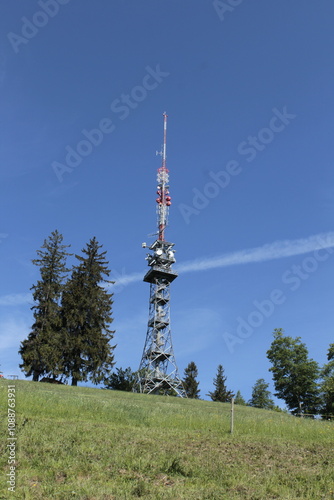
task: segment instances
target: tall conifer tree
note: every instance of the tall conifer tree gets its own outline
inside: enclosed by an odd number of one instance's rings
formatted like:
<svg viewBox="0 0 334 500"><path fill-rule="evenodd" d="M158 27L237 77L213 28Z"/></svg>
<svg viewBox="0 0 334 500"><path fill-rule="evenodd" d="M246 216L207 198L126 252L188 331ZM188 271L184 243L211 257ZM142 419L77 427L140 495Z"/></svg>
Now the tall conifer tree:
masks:
<svg viewBox="0 0 334 500"><path fill-rule="evenodd" d="M107 379L114 364L113 359L113 350L115 346L111 346L109 342L113 337L114 332L109 329L112 319L112 294L107 292L103 285L113 283L104 278L110 274L105 257L106 252L99 252L101 247L94 236L82 251L84 256L75 255L80 263L73 268L71 276L64 289L62 300L63 337L64 347L64 374L72 379L72 385L76 386L78 381L86 381L90 379L95 385Z"/></svg>
<svg viewBox="0 0 334 500"><path fill-rule="evenodd" d="M224 370L222 365L218 365L217 374L213 382L215 389L213 392L209 392L207 395L211 397L212 401L226 402L230 402L233 397L234 397L234 393L226 388L226 378L224 375Z"/></svg>
<svg viewBox="0 0 334 500"><path fill-rule="evenodd" d="M68 245L62 245L63 237L57 230L52 233L37 252L38 258L31 261L40 268L40 279L32 287L34 304L32 308L35 321L27 338L21 344L19 352L24 362L20 366L27 377L32 376L36 382L42 375L51 375L55 377L62 372L61 362L60 315L60 299L63 287L63 283L68 270L66 266L66 259L69 254L66 250Z"/></svg>
<svg viewBox="0 0 334 500"><path fill-rule="evenodd" d="M198 389L199 383L196 379L198 375L198 370L196 365L194 362L190 362L184 371L184 377L183 384L187 397L190 398L198 399L199 397L200 390Z"/></svg>

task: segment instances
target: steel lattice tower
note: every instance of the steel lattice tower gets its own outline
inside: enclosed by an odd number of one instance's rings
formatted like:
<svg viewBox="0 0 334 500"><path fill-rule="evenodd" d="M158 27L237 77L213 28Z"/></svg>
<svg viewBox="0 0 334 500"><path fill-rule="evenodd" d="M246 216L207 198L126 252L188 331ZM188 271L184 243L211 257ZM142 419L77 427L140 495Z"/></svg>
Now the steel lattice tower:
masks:
<svg viewBox="0 0 334 500"><path fill-rule="evenodd" d="M162 166L158 169L157 178L157 213L158 237L149 248L152 253L148 254L146 259L150 268L144 277L144 281L150 283L149 315L147 333L141 361L139 368L139 382L140 392L152 394L169 394L174 391L179 397L187 397L179 376L172 344L170 324L170 284L177 277L177 273L172 270L172 265L175 261L173 248L174 244L165 241L165 232L168 222L168 215L171 198L169 194L169 176L166 161L167 114L163 113L164 125L164 135L162 152L158 153L162 156ZM142 247L146 248L145 242Z"/></svg>

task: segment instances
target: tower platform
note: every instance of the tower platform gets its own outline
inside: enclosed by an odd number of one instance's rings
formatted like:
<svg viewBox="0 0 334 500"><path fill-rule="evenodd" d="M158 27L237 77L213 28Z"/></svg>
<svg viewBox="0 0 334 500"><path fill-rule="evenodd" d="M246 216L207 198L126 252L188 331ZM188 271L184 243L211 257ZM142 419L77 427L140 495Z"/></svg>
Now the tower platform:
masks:
<svg viewBox="0 0 334 500"><path fill-rule="evenodd" d="M155 283L157 279L164 279L170 283L176 279L178 275L176 272L157 266L152 266L146 274L143 279L143 281L151 283Z"/></svg>

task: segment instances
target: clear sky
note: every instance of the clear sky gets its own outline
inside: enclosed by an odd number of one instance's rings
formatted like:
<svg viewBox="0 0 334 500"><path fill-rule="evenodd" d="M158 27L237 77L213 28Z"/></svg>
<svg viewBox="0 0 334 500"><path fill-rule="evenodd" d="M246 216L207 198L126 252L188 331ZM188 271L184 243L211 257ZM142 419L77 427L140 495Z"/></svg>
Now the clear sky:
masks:
<svg viewBox="0 0 334 500"><path fill-rule="evenodd" d="M143 241L150 243L156 228L156 170L161 164L154 151L161 149L163 112L168 114L167 164L170 171L171 211L167 239L175 243L178 278L172 285L171 316L174 349L181 376L189 361L197 363L202 398L211 388L218 364L224 365L228 388L240 392L249 400L255 380L263 378L272 384L266 352L272 340L273 328L283 327L287 335L303 337L311 357L324 364L329 344L334 342L333 279L334 267L334 174L333 170L334 6L332 0L311 1L183 0L98 0L28 0L24 2L2 2L0 7L1 205L0 245L2 276L0 287L0 364L4 375L20 375L18 350L33 321L29 288L40 277L31 260L51 231L58 229L73 252L78 253L94 235L107 251L113 278L118 282L114 297L115 359L118 367L138 369L146 333L149 287L141 278L146 270L145 251L140 247Z"/></svg>

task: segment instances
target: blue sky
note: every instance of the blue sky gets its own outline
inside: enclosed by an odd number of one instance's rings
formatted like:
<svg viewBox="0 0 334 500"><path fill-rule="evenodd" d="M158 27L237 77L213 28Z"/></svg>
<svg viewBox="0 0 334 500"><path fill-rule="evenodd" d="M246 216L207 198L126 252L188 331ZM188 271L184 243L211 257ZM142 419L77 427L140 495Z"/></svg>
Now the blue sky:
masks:
<svg viewBox="0 0 334 500"><path fill-rule="evenodd" d="M162 143L162 112L168 113L167 163L170 173L172 203L167 239L175 243L178 277L172 286L171 315L174 349L181 376L189 361L197 362L202 398L211 388L218 364L224 365L228 387L248 397L257 378L265 378L273 391L266 352L272 340L273 328L283 327L289 336L301 336L313 358L324 364L329 344L333 342L334 202L333 156L334 6L330 0L317 3L303 0L218 2L194 0L145 1L31 0L2 3L0 27L1 144L0 153L2 182L0 241L2 276L0 287L0 364L4 375L20 375L18 349L32 322L30 287L38 280L38 270L30 261L52 230L58 229L77 254L94 235L107 251L113 278L117 281L114 298L115 358L118 366L138 368L144 344L148 314L149 286L140 280L147 268L141 242L151 243L156 227L156 170L161 164L155 153Z"/></svg>

